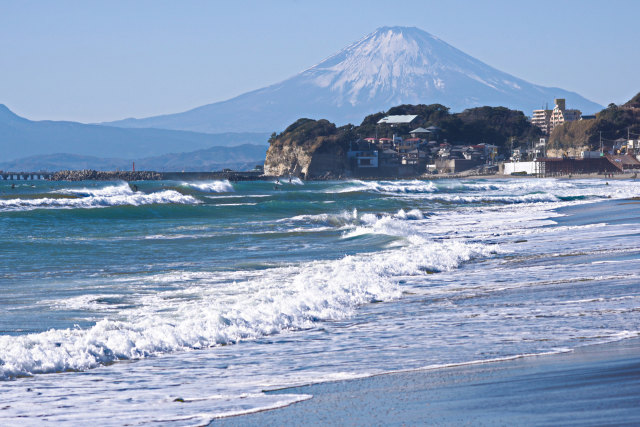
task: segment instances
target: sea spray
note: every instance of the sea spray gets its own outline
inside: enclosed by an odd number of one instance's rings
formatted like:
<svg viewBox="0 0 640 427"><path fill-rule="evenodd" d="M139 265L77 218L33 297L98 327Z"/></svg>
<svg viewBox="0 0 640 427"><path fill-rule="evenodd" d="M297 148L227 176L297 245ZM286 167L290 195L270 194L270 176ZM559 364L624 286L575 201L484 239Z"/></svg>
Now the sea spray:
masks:
<svg viewBox="0 0 640 427"><path fill-rule="evenodd" d="M193 182L183 182L182 185L188 187L195 189L202 192L213 193L223 193L234 192L233 185L227 180L215 180L217 181Z"/></svg>

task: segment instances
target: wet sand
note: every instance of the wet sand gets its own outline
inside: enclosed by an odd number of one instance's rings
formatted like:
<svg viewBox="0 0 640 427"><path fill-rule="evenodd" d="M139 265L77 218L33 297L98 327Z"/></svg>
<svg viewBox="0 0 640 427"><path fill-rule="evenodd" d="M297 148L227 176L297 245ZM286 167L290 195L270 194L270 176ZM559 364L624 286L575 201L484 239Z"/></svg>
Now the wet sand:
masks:
<svg viewBox="0 0 640 427"><path fill-rule="evenodd" d="M362 379L318 384L273 391L269 393L314 395L311 399L283 408L246 415L214 420L211 426L282 425L557 425L640 425L640 339L635 338L612 343L582 347L572 352L553 355L529 357L506 361L381 375Z"/></svg>

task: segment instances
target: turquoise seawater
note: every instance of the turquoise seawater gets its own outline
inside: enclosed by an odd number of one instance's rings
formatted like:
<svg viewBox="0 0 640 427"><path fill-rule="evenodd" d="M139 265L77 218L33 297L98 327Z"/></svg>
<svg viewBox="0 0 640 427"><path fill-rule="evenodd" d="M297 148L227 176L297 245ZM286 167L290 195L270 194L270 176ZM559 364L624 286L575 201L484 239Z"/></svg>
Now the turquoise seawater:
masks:
<svg viewBox="0 0 640 427"><path fill-rule="evenodd" d="M423 181L238 182L137 182L135 187L123 182L34 182L0 183L0 424L168 424L201 425L216 417L282 406L311 396L262 393L265 389L366 376L386 372L569 351L577 347L638 336L640 329L640 201L640 183L632 180L479 179Z"/></svg>

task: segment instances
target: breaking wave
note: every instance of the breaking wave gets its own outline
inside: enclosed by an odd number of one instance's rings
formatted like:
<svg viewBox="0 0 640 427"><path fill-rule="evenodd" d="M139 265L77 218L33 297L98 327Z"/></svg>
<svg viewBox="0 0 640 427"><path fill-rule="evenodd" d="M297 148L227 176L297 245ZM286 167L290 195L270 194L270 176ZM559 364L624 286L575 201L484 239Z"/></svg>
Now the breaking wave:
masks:
<svg viewBox="0 0 640 427"><path fill-rule="evenodd" d="M359 222L358 217L358 213L356 209L352 211L343 211L339 213L330 213L314 214L300 215L280 220L278 222L293 222L295 223L300 222L305 223L326 225L335 227L339 227L350 224L356 224Z"/></svg>
<svg viewBox="0 0 640 427"><path fill-rule="evenodd" d="M339 184L326 190L326 193L335 194L365 192L421 199L447 203L501 203L508 204L521 203L552 202L578 200L595 200L605 198L626 198L639 196L636 186L630 181L612 181L611 184L594 186L587 180L532 179L474 181L462 180L424 181L419 180L391 181L365 181L355 180Z"/></svg>
<svg viewBox="0 0 640 427"><path fill-rule="evenodd" d="M182 183L183 186L187 186L202 192L215 193L219 193L234 192L233 185L227 180L223 180L219 181L199 182L186 182Z"/></svg>
<svg viewBox="0 0 640 427"><path fill-rule="evenodd" d="M295 177L290 178L292 179L285 181L291 184L298 185L304 185L304 183L300 178L296 177Z"/></svg>
<svg viewBox="0 0 640 427"><path fill-rule="evenodd" d="M194 197L182 194L173 190L165 190L152 193L134 192L126 182L121 184L99 188L66 189L60 190L54 193L68 195L73 197L60 197L16 198L0 200L0 210L6 211L17 210L79 208L93 208L130 205L135 206L154 204L193 204L200 203Z"/></svg>
<svg viewBox="0 0 640 427"><path fill-rule="evenodd" d="M119 360L144 358L168 352L217 346L308 327L319 321L345 318L352 315L359 305L379 301L385 301L400 298L404 281L410 276L418 283L428 272L452 270L471 258L488 256L496 251L494 246L455 241L437 242L418 240L407 246L367 255L355 255L336 260L311 262L259 271L240 271L225 273L196 273L194 277L185 278L185 273L169 273L152 278L151 281L192 284L189 288L135 296L138 306L119 310L119 320L104 319L87 329L50 330L41 333L18 336L0 336L0 378L7 379L22 375L88 369ZM96 305L93 299L89 298L82 303L90 310ZM219 292L220 286L233 287L233 293Z"/></svg>
<svg viewBox="0 0 640 427"><path fill-rule="evenodd" d="M325 193L335 193L339 194L343 193L362 192L372 192L392 194L395 193L431 193L438 190L434 182L417 180L407 181L366 181L354 180L342 185L337 186L326 190Z"/></svg>

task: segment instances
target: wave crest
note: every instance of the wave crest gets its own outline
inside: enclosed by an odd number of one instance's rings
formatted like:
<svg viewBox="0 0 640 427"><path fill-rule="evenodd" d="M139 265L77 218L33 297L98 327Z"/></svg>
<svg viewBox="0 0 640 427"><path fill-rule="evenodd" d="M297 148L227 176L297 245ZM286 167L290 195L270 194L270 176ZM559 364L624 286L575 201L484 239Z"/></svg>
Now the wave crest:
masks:
<svg viewBox="0 0 640 427"><path fill-rule="evenodd" d="M68 189L60 190L55 193L71 195L76 197L63 197L17 198L0 200L0 210L9 211L40 209L56 209L93 208L132 205L136 206L154 204L197 204L198 200L191 196L182 194L174 190L166 190L152 193L134 192L126 182L118 185L96 188Z"/></svg>
<svg viewBox="0 0 640 427"><path fill-rule="evenodd" d="M202 192L213 193L221 193L234 192L233 185L227 180L200 182L185 182L181 185L195 189Z"/></svg>
<svg viewBox="0 0 640 427"><path fill-rule="evenodd" d="M309 327L318 321L349 317L359 305L377 301L385 301L400 298L404 281L411 277L417 283L425 279L430 272L451 270L473 257L486 256L495 250L490 246L450 241L421 243L379 253L347 256L339 260L310 262L257 272L229 272L221 284L220 273L200 273L195 285L189 288L136 297L139 307L120 311L121 320L101 320L89 329L54 330L21 336L0 336L0 378L70 370L84 370L121 359L138 359L167 352L216 346ZM179 277L158 277L159 281L185 281L183 275ZM219 292L221 286L233 286L234 293ZM190 298L176 298L176 293L189 294Z"/></svg>

